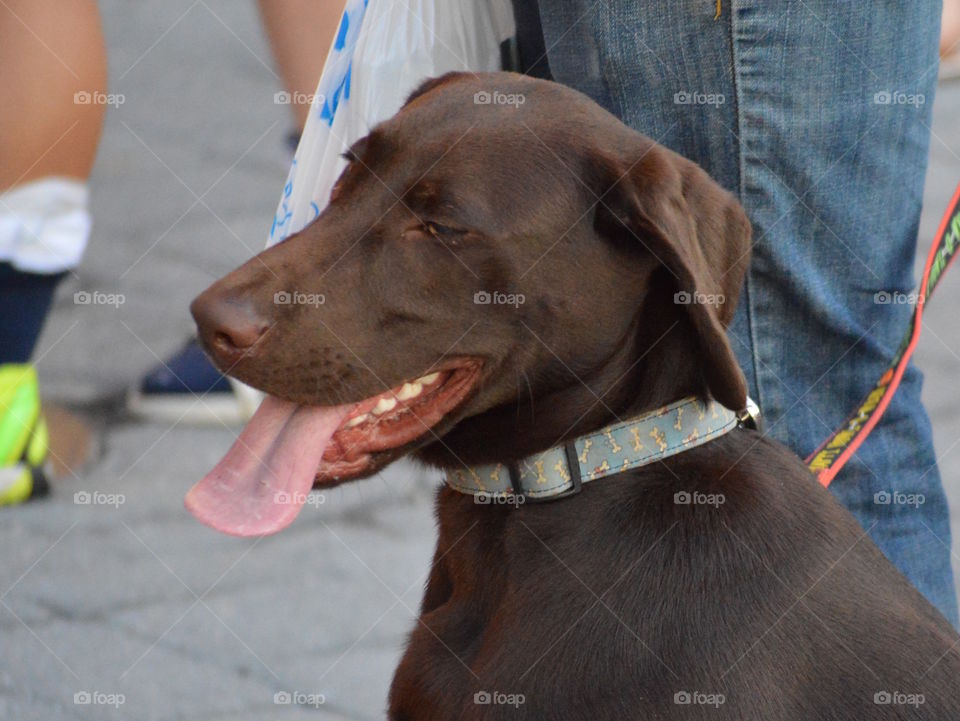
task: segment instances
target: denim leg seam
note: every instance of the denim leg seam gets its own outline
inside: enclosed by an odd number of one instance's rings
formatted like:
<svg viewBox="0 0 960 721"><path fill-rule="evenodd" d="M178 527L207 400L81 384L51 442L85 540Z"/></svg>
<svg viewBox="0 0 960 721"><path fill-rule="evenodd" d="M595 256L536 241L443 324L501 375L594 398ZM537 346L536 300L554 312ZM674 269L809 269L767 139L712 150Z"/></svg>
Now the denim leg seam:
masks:
<svg viewBox="0 0 960 721"><path fill-rule="evenodd" d="M731 0L729 25L732 78L734 92L736 131L735 141L737 145L738 165L738 186L741 203L746 206L745 160L743 142L743 126L741 88L739 74L740 68L735 24L738 10L738 0ZM763 409L764 401L759 370L759 346L757 341L752 304L751 284L751 271L749 266L744 278L743 299L746 321L750 339L750 352L753 368L753 376L755 380L756 403Z"/></svg>

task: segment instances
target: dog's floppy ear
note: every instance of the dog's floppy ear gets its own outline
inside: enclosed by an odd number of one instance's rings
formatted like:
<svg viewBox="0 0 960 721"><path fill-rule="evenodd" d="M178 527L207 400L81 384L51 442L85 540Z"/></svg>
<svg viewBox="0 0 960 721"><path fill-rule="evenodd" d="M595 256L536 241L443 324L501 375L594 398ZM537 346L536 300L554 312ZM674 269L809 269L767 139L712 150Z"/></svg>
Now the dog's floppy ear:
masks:
<svg viewBox="0 0 960 721"><path fill-rule="evenodd" d="M604 236L621 238L646 248L671 276L675 287L675 295L662 301L676 304L685 311L698 341L701 369L708 389L714 398L728 408L737 411L745 408L746 384L724 330L731 321L749 260L750 224L740 204L697 166L672 152L648 140L633 159L623 159L606 157L595 158L594 173L599 169L601 175L595 221L597 231Z"/></svg>

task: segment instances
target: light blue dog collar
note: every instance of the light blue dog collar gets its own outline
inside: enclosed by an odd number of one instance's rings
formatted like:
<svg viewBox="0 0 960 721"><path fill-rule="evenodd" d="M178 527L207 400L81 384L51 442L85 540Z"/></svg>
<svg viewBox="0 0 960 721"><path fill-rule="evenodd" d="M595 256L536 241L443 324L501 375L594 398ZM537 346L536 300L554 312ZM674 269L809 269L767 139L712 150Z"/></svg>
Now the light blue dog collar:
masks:
<svg viewBox="0 0 960 721"><path fill-rule="evenodd" d="M748 398L746 410L736 414L715 401L703 402L692 396L634 418L527 457L514 464L488 464L450 471L444 478L448 486L459 492L481 497L522 496L527 500L554 499L579 492L581 484L649 464L703 444L742 425L760 429L760 409Z"/></svg>

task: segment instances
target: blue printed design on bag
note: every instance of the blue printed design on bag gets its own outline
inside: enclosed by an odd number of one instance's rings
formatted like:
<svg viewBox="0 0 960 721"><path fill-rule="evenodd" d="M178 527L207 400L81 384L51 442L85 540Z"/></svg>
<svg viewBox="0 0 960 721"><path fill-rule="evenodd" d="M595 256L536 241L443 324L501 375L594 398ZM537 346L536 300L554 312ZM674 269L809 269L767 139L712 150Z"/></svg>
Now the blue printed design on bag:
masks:
<svg viewBox="0 0 960 721"><path fill-rule="evenodd" d="M323 105L321 109L321 118L326 121L328 125L332 126L340 100L342 94L344 99L349 98L349 84L351 63L344 78L330 96L325 94Z"/></svg>
<svg viewBox="0 0 960 721"><path fill-rule="evenodd" d="M347 34L349 27L349 15L345 12L342 18L334 45L334 49L340 51L345 47Z"/></svg>
<svg viewBox="0 0 960 721"><path fill-rule="evenodd" d="M325 67L318 90L323 100L319 109L320 118L332 126L341 99L349 98L352 59L366 7L366 0L362 5L356 1L347 5L341 21L331 54Z"/></svg>
<svg viewBox="0 0 960 721"><path fill-rule="evenodd" d="M369 0L349 0L344 10L333 46L318 87L318 97L313 110L325 125L332 127L339 107L350 98L353 56ZM299 187L297 175L297 164L296 159L292 163L283 194L271 226L268 244L273 245L304 227L302 222L292 223L294 211L290 201L295 186ZM319 216L321 209L314 201L310 206L311 214L310 223ZM312 182L311 178L305 178L304 182Z"/></svg>
<svg viewBox="0 0 960 721"><path fill-rule="evenodd" d="M281 230L288 223L292 216L292 212L289 208L289 199L292 193L293 185L292 179L296 169L298 159L294 158L292 162L287 181L284 186L283 195L280 204L273 221L270 232L270 236L271 241L276 237L283 238L290 234L285 232L278 236L278 230Z"/></svg>

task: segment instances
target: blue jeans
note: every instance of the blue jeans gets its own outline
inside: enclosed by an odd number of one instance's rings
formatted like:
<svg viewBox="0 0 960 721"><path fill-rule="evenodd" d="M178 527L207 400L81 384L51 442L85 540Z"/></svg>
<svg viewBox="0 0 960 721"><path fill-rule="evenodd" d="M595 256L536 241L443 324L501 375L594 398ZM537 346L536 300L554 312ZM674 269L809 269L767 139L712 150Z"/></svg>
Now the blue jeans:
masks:
<svg viewBox="0 0 960 721"><path fill-rule="evenodd" d="M754 225L753 261L729 336L773 436L806 458L859 403L893 357L913 307L875 302L878 291L911 293L936 75L940 2L933 1L858 3L829 0L723 0L718 20L714 0L538 0L550 68L554 79L585 92L629 125L703 166L715 179L739 197ZM855 516L886 555L947 618L957 625L957 606L950 563L949 515L934 453L929 420L920 400L922 374L911 366L881 423L831 485L831 491Z"/></svg>

